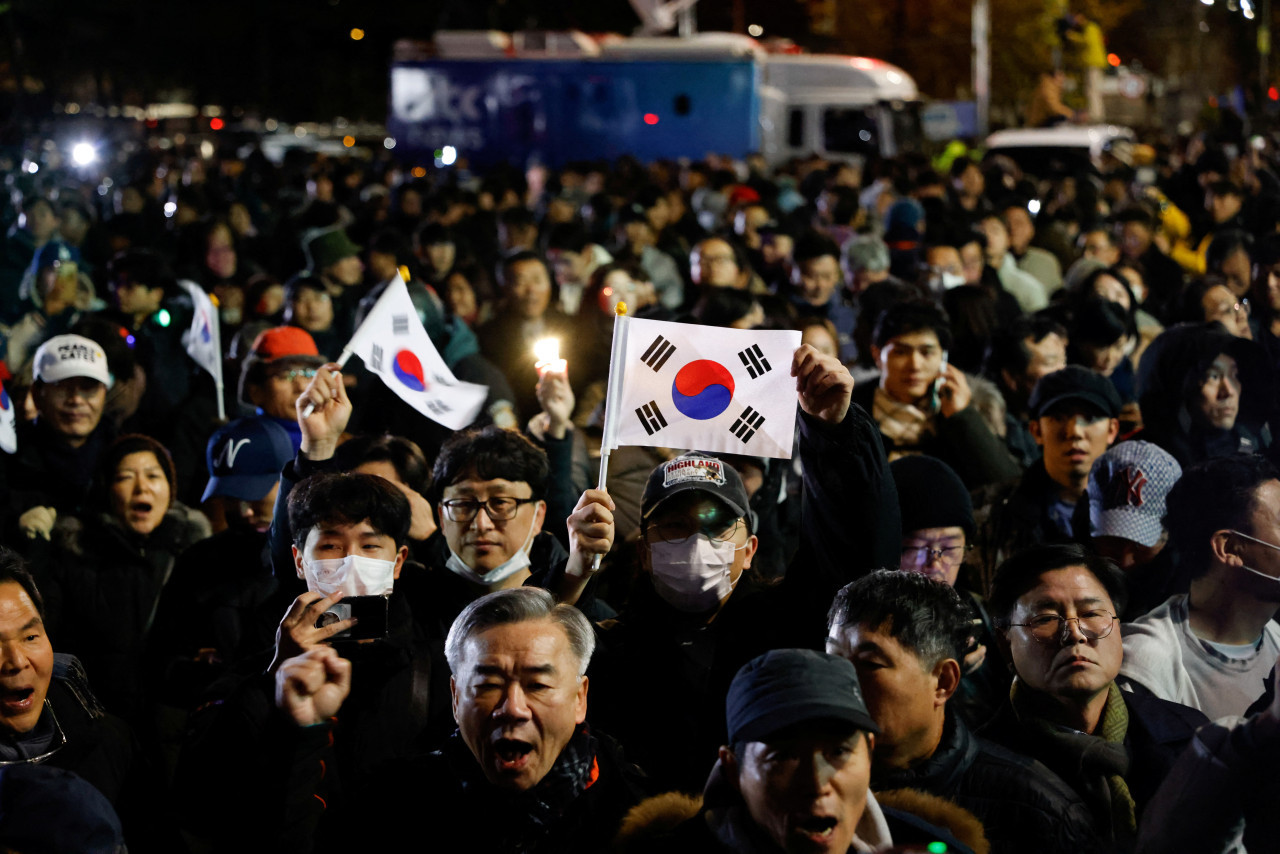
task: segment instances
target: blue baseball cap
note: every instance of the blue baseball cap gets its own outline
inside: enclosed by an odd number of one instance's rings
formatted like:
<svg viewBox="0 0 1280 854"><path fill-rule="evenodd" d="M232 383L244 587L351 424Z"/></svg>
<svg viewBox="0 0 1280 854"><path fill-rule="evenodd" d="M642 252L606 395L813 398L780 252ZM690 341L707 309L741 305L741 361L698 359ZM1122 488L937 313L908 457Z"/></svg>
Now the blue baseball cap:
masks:
<svg viewBox="0 0 1280 854"><path fill-rule="evenodd" d="M203 502L216 495L248 501L258 501L265 497L278 480L284 464L294 457L293 443L287 430L270 419L261 417L246 417L229 423L214 433L207 446L206 458L210 479L202 497Z"/></svg>

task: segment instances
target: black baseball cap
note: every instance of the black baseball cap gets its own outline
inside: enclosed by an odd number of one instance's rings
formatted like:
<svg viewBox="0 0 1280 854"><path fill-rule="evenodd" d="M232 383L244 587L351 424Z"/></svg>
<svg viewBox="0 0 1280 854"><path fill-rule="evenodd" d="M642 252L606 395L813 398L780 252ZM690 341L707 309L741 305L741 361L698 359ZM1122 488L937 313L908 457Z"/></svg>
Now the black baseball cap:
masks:
<svg viewBox="0 0 1280 854"><path fill-rule="evenodd" d="M749 498L739 473L725 461L710 455L697 452L689 452L656 467L650 475L643 494L641 507L642 519L646 519L662 502L679 493L694 489L707 492L726 504L738 517L750 517Z"/></svg>
<svg viewBox="0 0 1280 854"><path fill-rule="evenodd" d="M846 723L859 730L875 733L880 731L867 709L853 665L847 659L812 650L783 649L771 651L754 659L739 670L730 686L726 702L726 721L730 743L762 741L800 724L821 721Z"/></svg>
<svg viewBox="0 0 1280 854"><path fill-rule="evenodd" d="M1028 403L1029 414L1034 418L1039 418L1056 405L1065 401L1080 401L1092 405L1109 418L1118 418L1122 405L1119 395L1109 379L1095 372L1078 365L1071 365L1042 377L1034 387Z"/></svg>

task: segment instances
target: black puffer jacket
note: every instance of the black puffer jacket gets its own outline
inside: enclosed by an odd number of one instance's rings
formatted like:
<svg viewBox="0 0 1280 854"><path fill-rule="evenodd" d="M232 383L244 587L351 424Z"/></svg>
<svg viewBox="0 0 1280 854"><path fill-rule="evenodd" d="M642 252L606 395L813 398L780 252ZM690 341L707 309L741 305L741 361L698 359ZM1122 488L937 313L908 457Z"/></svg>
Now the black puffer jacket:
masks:
<svg viewBox="0 0 1280 854"><path fill-rule="evenodd" d="M1093 831L1091 812L1070 787L1040 763L973 735L957 716L948 714L942 739L931 758L908 770L873 771L872 786L877 790L911 788L952 799L981 820L993 854L1015 854L1033 849L1043 853L1084 854L1103 850Z"/></svg>

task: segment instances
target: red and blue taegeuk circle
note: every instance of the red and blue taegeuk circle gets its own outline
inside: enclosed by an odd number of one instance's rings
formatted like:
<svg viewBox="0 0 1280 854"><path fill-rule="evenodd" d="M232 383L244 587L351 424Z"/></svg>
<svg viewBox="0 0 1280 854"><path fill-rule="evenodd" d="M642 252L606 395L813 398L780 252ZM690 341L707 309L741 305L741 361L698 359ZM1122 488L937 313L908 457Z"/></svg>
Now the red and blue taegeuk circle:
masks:
<svg viewBox="0 0 1280 854"><path fill-rule="evenodd" d="M425 390L427 386L422 365L415 353L408 349L404 349L397 352L392 362L392 370L395 377L404 385L414 391L421 392Z"/></svg>
<svg viewBox="0 0 1280 854"><path fill-rule="evenodd" d="M685 365L676 374L672 388L673 403L678 411L685 416L697 420L710 420L722 414L729 406L732 401L735 387L732 375L723 365L711 360L696 360Z"/></svg>
<svg viewBox="0 0 1280 854"><path fill-rule="evenodd" d="M0 411L6 411L10 409L11 404L9 395L2 384L0 384Z"/></svg>

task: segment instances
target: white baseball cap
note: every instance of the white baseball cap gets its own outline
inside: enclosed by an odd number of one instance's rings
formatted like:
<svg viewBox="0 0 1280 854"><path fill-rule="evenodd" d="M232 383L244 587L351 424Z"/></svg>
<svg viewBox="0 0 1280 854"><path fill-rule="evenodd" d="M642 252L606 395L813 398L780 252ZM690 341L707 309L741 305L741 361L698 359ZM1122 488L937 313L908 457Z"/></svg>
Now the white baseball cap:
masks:
<svg viewBox="0 0 1280 854"><path fill-rule="evenodd" d="M49 339L40 346L35 356L33 372L35 379L47 383L57 383L70 378L83 377L97 380L109 388L113 383L104 349L96 342L80 335L63 334Z"/></svg>

